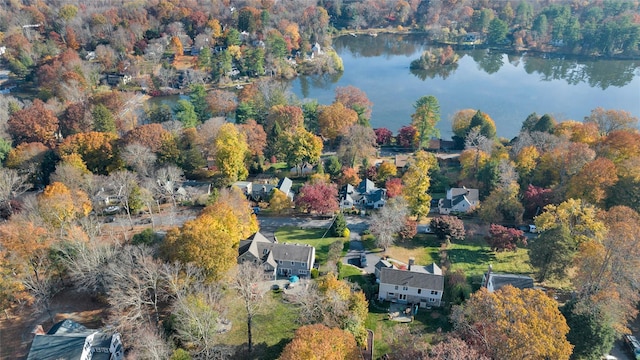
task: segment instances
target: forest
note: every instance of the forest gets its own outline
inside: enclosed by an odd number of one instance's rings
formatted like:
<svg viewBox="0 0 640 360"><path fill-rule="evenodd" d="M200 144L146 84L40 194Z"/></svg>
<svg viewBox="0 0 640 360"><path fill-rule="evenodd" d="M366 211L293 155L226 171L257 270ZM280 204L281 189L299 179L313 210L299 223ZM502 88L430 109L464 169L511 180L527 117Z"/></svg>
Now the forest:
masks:
<svg viewBox="0 0 640 360"><path fill-rule="evenodd" d="M511 289L495 293L475 289L477 282L443 255L439 259L447 278L442 330L423 326L386 328L384 346L374 354L394 358L444 359L457 354L469 359L597 359L612 348L615 339L628 332L640 299L640 137L638 118L624 111L595 106L589 117L558 122L549 114L528 116L514 139L499 138L492 117L478 109L461 109L452 117L453 145L448 151L459 155L453 163L436 158L430 140L438 138L439 106L436 96L417 94L413 114L396 134L369 124L374 105L363 91L352 86L339 87L331 104L295 97L281 80L304 74L329 74L342 72L342 62L331 46L333 36L353 32L383 31L420 33L438 43L464 46L471 34L484 46L606 57L637 57L640 43L639 4L632 1L345 0L179 1L0 1L0 85L11 91L0 96L0 307L4 312L2 340L18 342L2 348L2 357L23 358L30 343L19 340L30 330L10 328L11 324L54 323L60 299L71 294L101 309L93 324L121 332L128 359L300 358L316 352L326 358L359 358L367 329L377 318L374 282L348 282L340 261L346 225L332 231L339 245L327 245L322 263L306 293L284 304L280 292L256 292L261 268L237 264L239 243L260 229L255 208L276 217L322 215L340 217L339 190L368 179L387 192L387 206L365 218L370 228L362 235L379 254L410 245L424 251L436 241L435 252L471 242L494 256L525 253L527 271L541 287L574 293L573 300L560 304L540 291ZM431 218L432 204L450 187L478 188L481 205L462 220L455 217ZM274 184L287 175L294 179L295 201L277 190L256 202L230 185L262 176ZM530 333L548 323L554 331L535 346L526 346ZM150 97L181 94L175 107L147 102ZM400 168L384 151L406 149L408 165ZM517 226L532 223L537 227L535 238L525 241ZM272 337L268 308L285 321ZM417 225L432 222L437 235L417 234ZM230 318L236 319L230 334L223 334Z"/></svg>

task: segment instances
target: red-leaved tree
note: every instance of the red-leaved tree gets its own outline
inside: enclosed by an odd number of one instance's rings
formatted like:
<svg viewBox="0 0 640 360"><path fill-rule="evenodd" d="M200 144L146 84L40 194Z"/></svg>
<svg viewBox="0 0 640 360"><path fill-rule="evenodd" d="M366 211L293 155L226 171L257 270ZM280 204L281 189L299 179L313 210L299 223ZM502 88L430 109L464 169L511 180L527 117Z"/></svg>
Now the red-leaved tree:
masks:
<svg viewBox="0 0 640 360"><path fill-rule="evenodd" d="M300 210L306 212L312 212L322 214L327 214L338 210L338 193L336 185L321 182L312 184L307 183L300 189L299 194L296 198L295 203Z"/></svg>
<svg viewBox="0 0 640 360"><path fill-rule="evenodd" d="M399 178L392 178L388 180L387 180L385 184L385 188L387 189L387 197L392 198L402 194L403 188L402 180Z"/></svg>
<svg viewBox="0 0 640 360"><path fill-rule="evenodd" d="M409 126L405 126L400 129L396 138L398 143L401 147L410 148L417 148L418 142L417 130L414 126L410 125Z"/></svg>
<svg viewBox="0 0 640 360"><path fill-rule="evenodd" d="M378 145L386 145L390 144L392 137L392 133L389 129L385 128L376 128L378 129L374 129L374 131L376 135L376 141Z"/></svg>
<svg viewBox="0 0 640 360"><path fill-rule="evenodd" d="M527 241L523 231L513 228L509 228L495 224L490 224L489 234L485 239L493 251L499 252L507 250L516 251L518 243L526 245Z"/></svg>
<svg viewBox="0 0 640 360"><path fill-rule="evenodd" d="M552 189L539 187L529 184L524 194L523 199L523 204L525 208L524 218L531 218L537 215L548 204L552 203L552 199L553 195Z"/></svg>

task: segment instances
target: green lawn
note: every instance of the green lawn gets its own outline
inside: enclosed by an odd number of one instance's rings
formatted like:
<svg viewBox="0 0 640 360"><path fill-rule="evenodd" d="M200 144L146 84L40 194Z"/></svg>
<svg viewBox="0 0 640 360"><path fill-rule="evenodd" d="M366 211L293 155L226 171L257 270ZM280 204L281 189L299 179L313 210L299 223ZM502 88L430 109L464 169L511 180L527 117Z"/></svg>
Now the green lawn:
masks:
<svg viewBox="0 0 640 360"><path fill-rule="evenodd" d="M300 325L296 322L297 316L296 305L284 303L280 294L275 294L270 291L266 296L267 298L260 314L254 317L252 330L254 347L253 357L263 359L277 359L286 345L293 337L295 331ZM228 333L221 335L220 340L222 344L237 346L246 345L247 341L247 332L246 315L242 303L237 300L234 292L229 292L227 298L229 306L229 310L227 316L232 322L232 329Z"/></svg>
<svg viewBox="0 0 640 360"><path fill-rule="evenodd" d="M452 243L447 249L447 255L451 265L449 271L454 271L458 269L462 269L470 281L474 289L480 286L482 276L487 270L489 265L491 264L493 271L499 273L507 273L527 275L531 275L535 272L528 262L528 249L518 248L516 252L510 251L496 253L491 251L487 244L482 241L467 242L463 241L458 243Z"/></svg>
<svg viewBox="0 0 640 360"><path fill-rule="evenodd" d="M307 244L315 247L316 251L316 262L322 265L326 264L329 247L334 241L346 241L347 239L331 237L330 236L326 229L321 229L301 228L289 226L285 226L278 229L275 233L275 235L279 242L286 243L290 243ZM321 237L327 232L324 238Z"/></svg>

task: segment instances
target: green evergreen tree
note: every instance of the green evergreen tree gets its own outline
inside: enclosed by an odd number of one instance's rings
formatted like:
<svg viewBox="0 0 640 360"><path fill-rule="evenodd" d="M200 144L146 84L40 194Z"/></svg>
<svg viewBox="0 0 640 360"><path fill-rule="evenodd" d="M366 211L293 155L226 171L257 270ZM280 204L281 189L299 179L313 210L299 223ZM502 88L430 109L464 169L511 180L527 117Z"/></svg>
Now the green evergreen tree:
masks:
<svg viewBox="0 0 640 360"><path fill-rule="evenodd" d="M342 237L347 227L346 221L342 212L339 212L331 226L330 231L333 237Z"/></svg>
<svg viewBox="0 0 640 360"><path fill-rule="evenodd" d="M100 132L107 132L116 133L116 128L115 122L111 111L107 107L102 104L97 104L94 108L92 112L93 121L94 125L94 130Z"/></svg>
<svg viewBox="0 0 640 360"><path fill-rule="evenodd" d="M198 118L193 105L190 101L182 99L184 100L178 100L175 110L175 115L178 120L184 124L182 125L186 128L196 127L199 123Z"/></svg>
<svg viewBox="0 0 640 360"><path fill-rule="evenodd" d="M190 87L190 91L189 98L199 121L203 122L210 118L211 114L208 109L208 105L206 99L206 90L202 84L195 84Z"/></svg>

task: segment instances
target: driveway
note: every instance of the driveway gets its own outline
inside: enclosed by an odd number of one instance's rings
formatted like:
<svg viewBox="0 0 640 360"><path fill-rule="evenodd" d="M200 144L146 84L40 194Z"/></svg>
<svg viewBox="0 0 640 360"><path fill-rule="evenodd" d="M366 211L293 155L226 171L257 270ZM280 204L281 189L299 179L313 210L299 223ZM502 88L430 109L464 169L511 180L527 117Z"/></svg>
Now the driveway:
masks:
<svg viewBox="0 0 640 360"><path fill-rule="evenodd" d="M374 273L375 265L381 258L374 253L366 251L364 246L360 239L360 233L355 231L351 226L348 226L351 231L351 233L349 245L349 249L342 261L345 264L349 264L357 267L362 269L367 273ZM360 265L360 256L364 250L367 260L367 266L363 268Z"/></svg>

